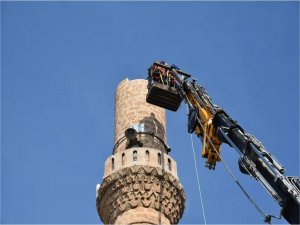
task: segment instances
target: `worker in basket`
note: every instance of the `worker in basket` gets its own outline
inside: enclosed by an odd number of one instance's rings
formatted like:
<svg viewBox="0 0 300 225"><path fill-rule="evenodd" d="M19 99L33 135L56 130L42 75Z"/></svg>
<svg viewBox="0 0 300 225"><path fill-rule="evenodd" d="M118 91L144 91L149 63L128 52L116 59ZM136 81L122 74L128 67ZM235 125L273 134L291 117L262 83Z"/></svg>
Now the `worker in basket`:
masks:
<svg viewBox="0 0 300 225"><path fill-rule="evenodd" d="M174 87L175 83L175 79L174 78L169 72L169 71L162 67L157 65L153 65L150 69L149 67L149 74L155 82L158 82L171 87ZM168 64L164 61L161 61L157 63L168 66L166 65Z"/></svg>

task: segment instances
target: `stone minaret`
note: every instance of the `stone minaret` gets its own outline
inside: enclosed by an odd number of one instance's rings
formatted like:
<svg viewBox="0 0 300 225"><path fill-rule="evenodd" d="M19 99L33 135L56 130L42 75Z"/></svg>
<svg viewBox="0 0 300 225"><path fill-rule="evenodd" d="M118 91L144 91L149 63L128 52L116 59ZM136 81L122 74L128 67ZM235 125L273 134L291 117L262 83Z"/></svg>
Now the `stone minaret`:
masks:
<svg viewBox="0 0 300 225"><path fill-rule="evenodd" d="M131 80L125 79L118 86L115 96L115 143L112 155L105 161L105 170L102 184L97 186L97 196L96 200L97 210L102 221L106 224L177 224L183 213L185 200L185 196L183 188L178 179L176 162L168 154L169 149L166 143L165 116L165 110L150 104L146 103L147 85L147 80Z"/></svg>

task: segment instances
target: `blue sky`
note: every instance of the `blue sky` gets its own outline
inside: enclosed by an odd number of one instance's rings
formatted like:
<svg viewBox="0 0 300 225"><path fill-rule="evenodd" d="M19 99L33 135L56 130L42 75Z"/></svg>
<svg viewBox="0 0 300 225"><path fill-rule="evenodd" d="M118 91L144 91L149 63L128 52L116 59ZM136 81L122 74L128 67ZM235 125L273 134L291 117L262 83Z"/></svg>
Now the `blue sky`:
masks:
<svg viewBox="0 0 300 225"><path fill-rule="evenodd" d="M102 179L105 159L111 154L113 143L114 92L119 82L124 78L135 79L146 78L146 70L154 60L162 60L176 64L191 74L205 87L215 103L225 109L248 132L254 134L285 167L288 175L299 175L299 2L99 2L1 2L1 123L1 223L100 223L95 206L95 187ZM261 217L244 196L226 172L222 164L218 164L215 171L208 171L203 165L200 141L194 138L207 223L263 223ZM168 143L172 148L171 156L177 161L179 176L186 192L186 208L181 223L203 223L190 139L187 129L186 108L183 104L177 113L167 112L167 131ZM279 208L258 182L239 172L237 163L238 157L234 150L224 145L222 149L222 156L241 182L266 213L279 214ZM284 219L274 222L285 223Z"/></svg>

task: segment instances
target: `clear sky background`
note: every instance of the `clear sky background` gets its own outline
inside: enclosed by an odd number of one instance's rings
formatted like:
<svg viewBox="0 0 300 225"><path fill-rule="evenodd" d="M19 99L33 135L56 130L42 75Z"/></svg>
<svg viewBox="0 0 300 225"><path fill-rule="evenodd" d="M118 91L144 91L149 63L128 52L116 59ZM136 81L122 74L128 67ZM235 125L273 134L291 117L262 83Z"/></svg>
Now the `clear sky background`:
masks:
<svg viewBox="0 0 300 225"><path fill-rule="evenodd" d="M147 73L146 69L156 60L166 60L170 65L174 63L191 74L206 88L214 103L224 108L246 131L255 135L279 160L285 167L288 175L299 175L299 2L111 2L1 2L1 98L2 102L1 145L1 223L100 223L95 206L95 186L102 181L104 162L111 153L113 146L114 92L119 82L126 77L130 79L145 79ZM248 201L227 173L222 164L218 164L215 171L207 170L201 157L201 143L194 136L207 223L263 223L261 216ZM204 223L198 191L190 139L187 129L186 105L182 105L177 113L167 112L167 131L168 143L172 148L171 156L177 161L179 176L186 193L186 207L181 223ZM279 214L279 207L258 182L239 172L237 163L238 157L235 150L223 145L222 155L240 181L266 213ZM285 223L285 220L275 221L273 223Z"/></svg>

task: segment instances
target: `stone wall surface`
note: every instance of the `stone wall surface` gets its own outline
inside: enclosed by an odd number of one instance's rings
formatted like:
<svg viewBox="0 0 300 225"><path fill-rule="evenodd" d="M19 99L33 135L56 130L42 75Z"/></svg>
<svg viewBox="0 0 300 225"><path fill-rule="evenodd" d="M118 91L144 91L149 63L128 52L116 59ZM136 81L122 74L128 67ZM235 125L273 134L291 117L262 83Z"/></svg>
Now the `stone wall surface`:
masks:
<svg viewBox="0 0 300 225"><path fill-rule="evenodd" d="M138 224L149 225L154 223L168 225L170 224L170 221L162 214L156 210L155 210L151 208L140 207L136 207L138 208L131 209L118 216L115 222L115 224L119 225L124 224L133 224L131 225Z"/></svg>
<svg viewBox="0 0 300 225"><path fill-rule="evenodd" d="M171 224L177 224L183 213L185 200L185 194L179 181L169 173L163 172L160 168L156 168L144 166L133 166L118 171L105 178L101 186L98 191L97 204L97 208L102 220L106 224L115 224L117 217L118 217L129 210L134 209L138 207L149 208L156 210L158 214L158 218L162 218L162 214L168 219ZM160 224L161 221L155 220L153 224Z"/></svg>
<svg viewBox="0 0 300 225"><path fill-rule="evenodd" d="M166 143L165 116L165 109L155 106L146 102L147 87L148 81L146 80L132 80L124 79L119 85L115 94L115 145L123 136L124 138L125 130L131 126L140 124L144 126L144 131L147 132L152 133L158 137ZM150 147L158 149L165 150L165 147L162 142L152 136L148 135L141 135L140 138L143 139L144 147ZM126 140L122 139L125 140L116 147L115 152L122 151L126 149Z"/></svg>
<svg viewBox="0 0 300 225"><path fill-rule="evenodd" d="M175 160L171 157L165 153L160 150L149 148L142 147L140 148L131 148L124 151L119 152L107 158L105 164L105 168L104 175L103 179L110 175L110 174L115 172L126 167L129 167L137 165L141 165L155 167L160 168L163 172L163 170L171 174L178 179L177 170L177 164ZM136 151L136 157L134 161L134 154Z"/></svg>

